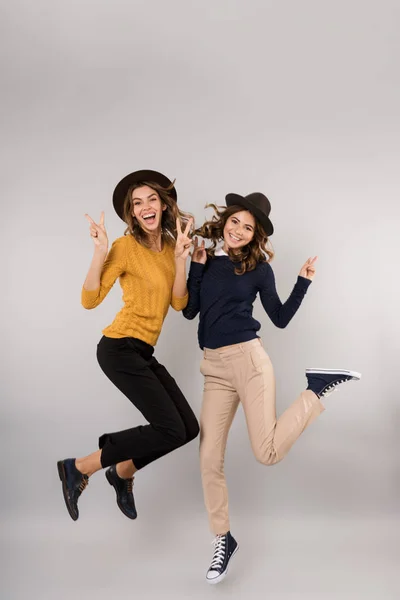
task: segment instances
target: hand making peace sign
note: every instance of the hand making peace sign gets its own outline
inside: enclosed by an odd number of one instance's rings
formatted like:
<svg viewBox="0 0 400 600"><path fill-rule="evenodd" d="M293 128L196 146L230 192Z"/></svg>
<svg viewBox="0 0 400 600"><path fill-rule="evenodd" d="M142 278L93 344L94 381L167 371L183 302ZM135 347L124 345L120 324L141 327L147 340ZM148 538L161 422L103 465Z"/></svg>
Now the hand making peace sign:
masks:
<svg viewBox="0 0 400 600"><path fill-rule="evenodd" d="M313 258L309 258L303 266L300 271L299 275L310 280L313 280L316 270L314 265L318 257L316 256Z"/></svg>
<svg viewBox="0 0 400 600"><path fill-rule="evenodd" d="M85 214L85 217L88 221L90 225L90 235L94 242L95 246L103 249L108 250L108 239L104 223L104 211L102 211L100 217L100 221L97 225L92 218L87 214Z"/></svg>
<svg viewBox="0 0 400 600"><path fill-rule="evenodd" d="M176 243L175 248L175 258L177 259L186 260L189 254L190 249L191 245L191 240L188 236L194 219L190 218L183 232L182 231L182 225L179 216L176 221L177 235Z"/></svg>
<svg viewBox="0 0 400 600"><path fill-rule="evenodd" d="M205 243L204 238L202 241L200 246L199 246L197 237L195 237L193 241L193 248L192 259L191 257L192 262L196 262L201 264L205 264L207 261L207 253L205 247Z"/></svg>

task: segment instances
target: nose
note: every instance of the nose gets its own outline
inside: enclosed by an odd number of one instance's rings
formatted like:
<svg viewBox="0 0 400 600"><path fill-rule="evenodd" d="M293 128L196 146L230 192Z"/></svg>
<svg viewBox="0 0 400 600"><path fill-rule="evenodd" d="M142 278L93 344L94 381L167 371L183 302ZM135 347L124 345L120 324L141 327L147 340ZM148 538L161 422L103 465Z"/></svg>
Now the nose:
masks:
<svg viewBox="0 0 400 600"><path fill-rule="evenodd" d="M238 225L234 228L234 232L238 237L242 236L243 232L243 229L241 225Z"/></svg>

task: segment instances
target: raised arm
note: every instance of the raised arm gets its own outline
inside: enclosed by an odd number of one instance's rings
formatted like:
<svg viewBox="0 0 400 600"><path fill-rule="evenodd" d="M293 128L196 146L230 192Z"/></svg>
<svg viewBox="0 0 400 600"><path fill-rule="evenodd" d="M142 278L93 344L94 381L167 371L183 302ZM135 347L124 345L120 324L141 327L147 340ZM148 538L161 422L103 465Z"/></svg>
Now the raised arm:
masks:
<svg viewBox="0 0 400 600"><path fill-rule="evenodd" d="M280 328L285 328L296 313L299 308L315 274L315 269L314 265L316 258L310 259L302 267L296 283L288 299L283 304L281 301L276 290L275 279L273 271L269 264L266 262L264 268L261 273L262 280L259 287L261 301L264 308L274 325Z"/></svg>
<svg viewBox="0 0 400 600"><path fill-rule="evenodd" d="M189 320L194 319L200 310L200 297L201 283L207 259L204 239L199 247L197 236L193 242L194 246L188 280L187 284L189 296L187 305L183 311L183 316Z"/></svg>
<svg viewBox="0 0 400 600"><path fill-rule="evenodd" d="M179 216L176 221L177 233L177 238L175 248L175 278L172 293L171 305L175 310L180 311L186 307L188 299L188 292L186 282L186 263L189 255L191 244L191 240L189 236L190 229L193 223L193 219L189 219L184 231L182 233L182 226Z"/></svg>
<svg viewBox="0 0 400 600"><path fill-rule="evenodd" d="M81 298L82 305L87 309L92 309L99 305L105 297L118 277L125 271L126 265L126 251L124 238L117 239L113 244L108 254L108 240L104 224L104 213L102 213L99 224L96 224L89 215L85 215L90 224L90 234L94 242L94 254L82 289Z"/></svg>

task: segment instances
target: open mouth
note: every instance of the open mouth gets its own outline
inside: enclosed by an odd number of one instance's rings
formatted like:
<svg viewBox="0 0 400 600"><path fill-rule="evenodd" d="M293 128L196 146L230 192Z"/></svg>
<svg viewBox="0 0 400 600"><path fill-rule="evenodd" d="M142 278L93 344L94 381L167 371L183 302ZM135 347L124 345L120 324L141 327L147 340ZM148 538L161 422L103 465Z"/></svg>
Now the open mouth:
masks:
<svg viewBox="0 0 400 600"><path fill-rule="evenodd" d="M232 234L230 233L229 232L229 236L233 241L238 242L242 241L240 240L242 239L238 238Z"/></svg>
<svg viewBox="0 0 400 600"><path fill-rule="evenodd" d="M156 219L156 213L150 213L142 217L146 224L147 225L151 225L155 223Z"/></svg>

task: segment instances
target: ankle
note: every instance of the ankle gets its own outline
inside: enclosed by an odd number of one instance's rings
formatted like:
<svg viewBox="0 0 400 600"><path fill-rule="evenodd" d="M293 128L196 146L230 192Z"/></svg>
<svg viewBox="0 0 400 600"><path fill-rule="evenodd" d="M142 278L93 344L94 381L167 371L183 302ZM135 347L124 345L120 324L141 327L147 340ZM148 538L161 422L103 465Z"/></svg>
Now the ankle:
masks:
<svg viewBox="0 0 400 600"><path fill-rule="evenodd" d="M83 475L85 475L89 477L93 474L93 471L90 471L85 463L85 459L76 459L75 462L75 466L78 471Z"/></svg>
<svg viewBox="0 0 400 600"><path fill-rule="evenodd" d="M117 464L116 467L116 472L118 476L122 479L132 479L134 476L134 471L135 473L133 466L129 466Z"/></svg>
<svg viewBox="0 0 400 600"><path fill-rule="evenodd" d="M317 390L316 392L317 387L314 385L308 385L308 388L307 386L306 391L310 391L319 399L320 399L320 395Z"/></svg>

